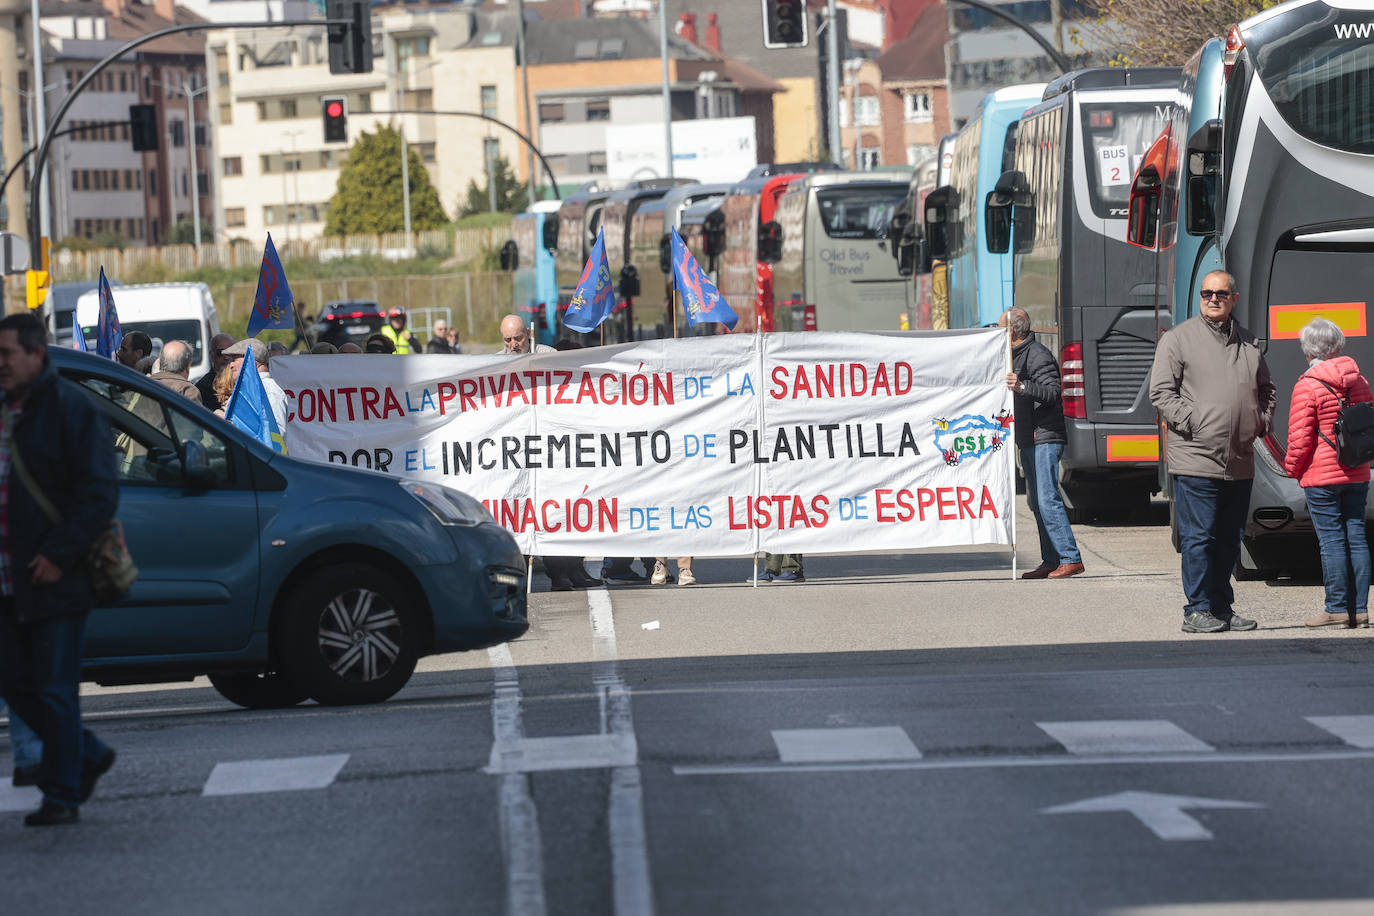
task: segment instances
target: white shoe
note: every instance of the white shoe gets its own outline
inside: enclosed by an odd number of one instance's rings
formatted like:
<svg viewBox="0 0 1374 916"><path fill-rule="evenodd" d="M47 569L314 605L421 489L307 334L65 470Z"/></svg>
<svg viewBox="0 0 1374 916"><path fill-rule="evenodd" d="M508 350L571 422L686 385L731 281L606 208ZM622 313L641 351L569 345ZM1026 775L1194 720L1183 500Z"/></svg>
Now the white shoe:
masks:
<svg viewBox="0 0 1374 916"><path fill-rule="evenodd" d="M682 586L690 586L696 584L696 579L691 569L681 569L678 575L678 584Z"/></svg>
<svg viewBox="0 0 1374 916"><path fill-rule="evenodd" d="M656 562L654 568L650 581L652 585L659 586L666 584L668 580L668 573L665 564L661 562Z"/></svg>

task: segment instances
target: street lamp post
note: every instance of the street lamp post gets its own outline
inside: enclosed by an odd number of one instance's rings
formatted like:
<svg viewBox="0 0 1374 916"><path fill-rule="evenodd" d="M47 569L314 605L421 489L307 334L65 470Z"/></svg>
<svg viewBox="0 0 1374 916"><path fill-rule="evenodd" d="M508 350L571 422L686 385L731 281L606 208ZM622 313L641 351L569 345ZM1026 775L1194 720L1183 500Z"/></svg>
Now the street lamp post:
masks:
<svg viewBox="0 0 1374 916"><path fill-rule="evenodd" d="M285 217L288 229L288 244L290 239L290 224L294 222L299 223L299 213L294 219L291 210L292 204L290 198L287 198L287 171L292 172L292 191L296 208L300 207L299 177L300 165L297 153L297 138L307 132L305 129L282 131L282 136L291 138L291 157L289 166L284 149L282 154L283 164L283 194L285 199ZM299 225L296 229L296 235L298 242L300 238Z"/></svg>
<svg viewBox="0 0 1374 916"><path fill-rule="evenodd" d="M404 103L404 88L400 78L402 73L412 74L433 68L441 62L437 60L412 71L408 64L403 71L399 65L401 61L398 49L396 55L397 65L395 92L397 110L401 112L397 125L400 141L402 182L403 186L403 224L407 248L411 247L411 234L412 230L408 158L408 146L405 134L404 116L406 107Z"/></svg>
<svg viewBox="0 0 1374 916"><path fill-rule="evenodd" d="M196 250L200 249L202 242L201 224L199 202L199 174L195 134L194 97L209 92L209 83L197 90L188 90L184 81L176 88L186 96L188 133L187 140L190 161L191 179L192 215L194 227L194 242Z"/></svg>

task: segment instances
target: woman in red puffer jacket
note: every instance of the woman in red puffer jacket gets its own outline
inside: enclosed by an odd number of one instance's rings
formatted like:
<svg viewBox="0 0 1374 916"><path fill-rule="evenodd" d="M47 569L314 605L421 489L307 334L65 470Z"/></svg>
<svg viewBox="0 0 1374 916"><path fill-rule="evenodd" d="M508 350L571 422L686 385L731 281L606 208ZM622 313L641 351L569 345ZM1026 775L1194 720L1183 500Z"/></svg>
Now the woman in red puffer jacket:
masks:
<svg viewBox="0 0 1374 916"><path fill-rule="evenodd" d="M1312 523L1319 540L1325 589L1325 612L1305 621L1308 627L1347 625L1353 608L1357 625L1368 626L1367 603L1371 577L1371 563L1365 528L1365 510L1370 478L1369 464L1346 468L1339 461L1333 429L1343 397L1349 403L1374 402L1370 387L1353 358L1340 355L1345 337L1337 325L1323 318L1315 318L1302 329L1299 341L1311 367L1295 383L1289 415L1289 430L1284 469L1303 486Z"/></svg>

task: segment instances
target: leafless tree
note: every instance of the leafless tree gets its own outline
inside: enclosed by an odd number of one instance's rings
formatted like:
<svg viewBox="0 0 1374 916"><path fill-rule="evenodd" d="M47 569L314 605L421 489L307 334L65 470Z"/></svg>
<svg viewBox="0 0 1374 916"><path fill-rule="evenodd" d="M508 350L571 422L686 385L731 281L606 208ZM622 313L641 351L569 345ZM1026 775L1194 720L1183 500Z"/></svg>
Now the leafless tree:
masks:
<svg viewBox="0 0 1374 916"><path fill-rule="evenodd" d="M1090 0L1097 16L1079 20L1072 29L1072 38L1078 45L1116 49L1109 62L1119 66L1181 66L1210 38L1224 38L1229 27L1274 5L1279 0Z"/></svg>

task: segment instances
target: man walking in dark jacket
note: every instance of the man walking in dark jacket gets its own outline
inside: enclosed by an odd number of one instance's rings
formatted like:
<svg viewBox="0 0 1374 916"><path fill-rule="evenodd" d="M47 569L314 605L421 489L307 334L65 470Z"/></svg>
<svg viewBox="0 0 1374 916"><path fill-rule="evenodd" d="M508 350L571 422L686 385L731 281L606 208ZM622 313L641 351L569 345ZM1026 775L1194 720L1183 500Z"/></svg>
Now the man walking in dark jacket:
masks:
<svg viewBox="0 0 1374 916"><path fill-rule="evenodd" d="M1022 472L1025 478L1028 504L1036 518L1042 559L1039 566L1023 574L1022 579L1067 578L1084 572L1084 567L1058 487L1059 465L1066 441L1065 424L1062 411L1059 369L1051 352L1034 338L1027 313L1020 308L1011 308L1000 317L999 326L1010 328L1013 371L1006 375L1006 384L1014 393L1014 428Z"/></svg>
<svg viewBox="0 0 1374 916"><path fill-rule="evenodd" d="M29 827L76 823L79 805L89 797L98 778L114 764L115 752L82 726L79 705L80 656L84 624L96 600L83 562L92 544L109 525L117 507L118 491L110 426L77 385L59 378L48 358L45 328L32 314L21 314L0 319L0 695L42 737L43 751L38 784L43 793L42 806L24 818ZM52 522L33 494L36 488L58 508L60 520ZM16 461L20 459L27 474L17 471Z"/></svg>

